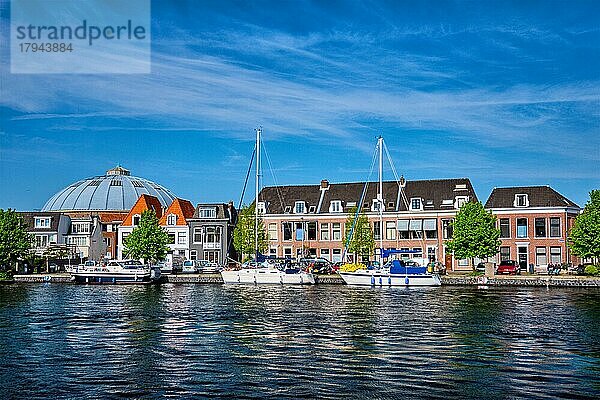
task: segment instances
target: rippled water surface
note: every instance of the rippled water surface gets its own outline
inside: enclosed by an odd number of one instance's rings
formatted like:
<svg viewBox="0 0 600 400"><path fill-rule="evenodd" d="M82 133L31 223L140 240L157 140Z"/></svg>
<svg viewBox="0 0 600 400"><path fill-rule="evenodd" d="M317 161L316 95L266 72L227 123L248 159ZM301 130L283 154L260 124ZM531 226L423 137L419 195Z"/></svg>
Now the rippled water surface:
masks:
<svg viewBox="0 0 600 400"><path fill-rule="evenodd" d="M566 398L600 398L600 289L549 289L522 288L479 290L474 288L448 287L416 290L355 288L325 285L301 288L206 285L114 286L40 285L0 285L0 398L228 397L233 398Z"/></svg>

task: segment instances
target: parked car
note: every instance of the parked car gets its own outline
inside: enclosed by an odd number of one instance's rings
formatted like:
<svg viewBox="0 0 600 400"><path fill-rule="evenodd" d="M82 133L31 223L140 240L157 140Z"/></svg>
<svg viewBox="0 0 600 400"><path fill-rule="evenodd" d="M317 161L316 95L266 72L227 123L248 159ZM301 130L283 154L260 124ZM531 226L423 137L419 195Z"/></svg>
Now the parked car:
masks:
<svg viewBox="0 0 600 400"><path fill-rule="evenodd" d="M192 260L186 260L183 262L182 269L182 273L196 273L198 272L198 268L196 266L195 262Z"/></svg>
<svg viewBox="0 0 600 400"><path fill-rule="evenodd" d="M499 265L496 271L496 274L503 274L505 273L511 275L521 274L521 270L519 265L516 261L512 260L503 260Z"/></svg>
<svg viewBox="0 0 600 400"><path fill-rule="evenodd" d="M198 268L198 272L201 273L219 273L221 269L217 263L206 260L198 260L197 262Z"/></svg>

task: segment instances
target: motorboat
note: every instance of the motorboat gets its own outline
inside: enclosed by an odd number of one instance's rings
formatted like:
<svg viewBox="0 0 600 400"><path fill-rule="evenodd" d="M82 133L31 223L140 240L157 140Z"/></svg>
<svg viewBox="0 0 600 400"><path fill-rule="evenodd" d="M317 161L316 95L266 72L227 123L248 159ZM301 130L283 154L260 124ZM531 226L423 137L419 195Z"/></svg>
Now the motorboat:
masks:
<svg viewBox="0 0 600 400"><path fill-rule="evenodd" d="M162 275L159 267L149 267L136 260L113 260L103 265L92 263L78 266L71 273L71 279L78 283L93 283L100 284L104 283L113 284L120 284L124 283L133 284L139 284L150 283L158 281Z"/></svg>
<svg viewBox="0 0 600 400"><path fill-rule="evenodd" d="M224 283L261 284L291 284L295 285L314 284L315 280L313 274L302 270L303 269L290 267L286 268L280 268L277 264L266 262L256 263L255 262L244 264L241 269L236 269L222 270L221 273Z"/></svg>
<svg viewBox="0 0 600 400"><path fill-rule="evenodd" d="M347 285L373 286L401 286L405 287L422 286L440 286L441 282L439 275L427 273L427 267L415 264L407 263L402 260L395 260L391 261L380 268L366 269L358 269L354 271L340 271L338 272Z"/></svg>

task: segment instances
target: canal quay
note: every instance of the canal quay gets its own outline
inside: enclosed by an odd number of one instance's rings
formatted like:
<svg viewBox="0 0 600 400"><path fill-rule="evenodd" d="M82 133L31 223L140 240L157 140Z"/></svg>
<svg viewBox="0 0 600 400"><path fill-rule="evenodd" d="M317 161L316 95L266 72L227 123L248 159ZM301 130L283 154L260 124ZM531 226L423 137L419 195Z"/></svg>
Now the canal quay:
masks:
<svg viewBox="0 0 600 400"><path fill-rule="evenodd" d="M489 287L498 286L533 286L556 287L579 287L600 288L600 278L574 275L526 275L508 276L496 275L492 277L481 276L473 276L462 274L448 274L440 277L443 286L485 286ZM220 274L180 274L176 275L166 274L161 277L160 283L187 284L223 284L223 280ZM13 277L13 283L58 283L69 284L73 282L69 273L56 273L54 274L39 274L17 275ZM345 285L343 279L337 274L331 275L315 275L315 285Z"/></svg>

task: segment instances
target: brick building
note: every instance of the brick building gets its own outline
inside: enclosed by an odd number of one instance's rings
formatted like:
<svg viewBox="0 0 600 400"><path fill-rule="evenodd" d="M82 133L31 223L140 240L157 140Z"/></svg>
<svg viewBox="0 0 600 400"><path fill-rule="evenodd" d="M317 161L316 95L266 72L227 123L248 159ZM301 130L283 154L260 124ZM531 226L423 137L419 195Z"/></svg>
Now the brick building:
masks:
<svg viewBox="0 0 600 400"><path fill-rule="evenodd" d="M400 182L392 181L383 182L383 199L378 200L378 182L368 182L362 211L367 215L375 236L376 248L374 259L378 259L378 247L410 250L415 251L411 256L424 257L445 263L449 269L459 269L467 264L454 259L444 248L443 242L452 236L450 224L462 204L468 201L477 201L477 197L468 178L413 181L406 181L402 178ZM332 184L323 179L319 185L283 186L265 187L259 194L258 209L263 218L269 239L269 254L280 257L319 256L335 262L342 261L344 232L348 212L359 203L365 183L350 183ZM380 204L382 208L381 222L379 210ZM354 259L354 255L349 255L349 259Z"/></svg>
<svg viewBox="0 0 600 400"><path fill-rule="evenodd" d="M502 243L497 261L512 259L518 261L523 269L533 263L539 271L546 269L548 263L577 262L577 258L572 256L566 244L569 231L582 208L547 185L520 187L494 188L485 205L498 219Z"/></svg>

